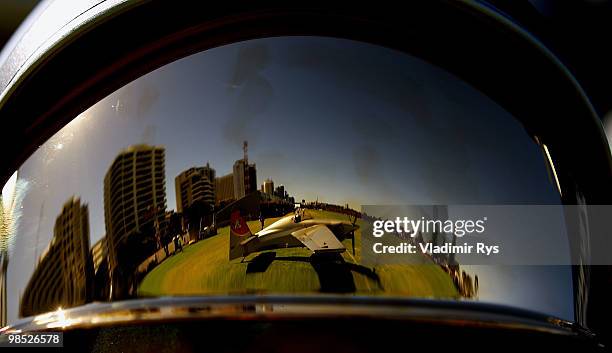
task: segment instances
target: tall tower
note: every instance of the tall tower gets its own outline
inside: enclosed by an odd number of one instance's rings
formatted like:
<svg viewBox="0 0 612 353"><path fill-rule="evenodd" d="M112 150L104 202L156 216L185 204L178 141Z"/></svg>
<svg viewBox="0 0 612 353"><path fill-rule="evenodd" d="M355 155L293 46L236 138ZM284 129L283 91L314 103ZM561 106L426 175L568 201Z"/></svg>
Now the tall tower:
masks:
<svg viewBox="0 0 612 353"><path fill-rule="evenodd" d="M262 185L263 186L262 191L266 194L270 195L271 197L274 193L274 183L272 179L268 178L269 179L266 179Z"/></svg>
<svg viewBox="0 0 612 353"><path fill-rule="evenodd" d="M207 162L207 165L203 167L193 167L186 170L179 174L175 179L175 186L177 207L177 211L180 212L192 205L194 202L201 201L205 202L210 205L215 205L215 179L216 172Z"/></svg>
<svg viewBox="0 0 612 353"><path fill-rule="evenodd" d="M112 291L111 295L114 299L123 297L126 283L126 277L131 272L122 261L124 247L131 236L154 237L154 221L163 222L165 216L166 202L165 177L165 149L161 147L145 145L134 145L120 152L111 165L105 176L104 185L104 203L105 221L109 263L109 272L111 277ZM130 255L130 261L138 261L141 254L134 253Z"/></svg>
<svg viewBox="0 0 612 353"><path fill-rule="evenodd" d="M234 196L237 200L257 190L257 185L256 168L255 164L250 164L244 159L240 159L235 162L233 168Z"/></svg>
<svg viewBox="0 0 612 353"><path fill-rule="evenodd" d="M48 248L43 254L22 296L20 307L20 316L30 316L49 311L55 310L59 307L70 307L87 303L93 299L93 265L89 247L89 221L88 208L86 204L81 204L80 199L73 197L64 204L62 211L56 219L53 237Z"/></svg>

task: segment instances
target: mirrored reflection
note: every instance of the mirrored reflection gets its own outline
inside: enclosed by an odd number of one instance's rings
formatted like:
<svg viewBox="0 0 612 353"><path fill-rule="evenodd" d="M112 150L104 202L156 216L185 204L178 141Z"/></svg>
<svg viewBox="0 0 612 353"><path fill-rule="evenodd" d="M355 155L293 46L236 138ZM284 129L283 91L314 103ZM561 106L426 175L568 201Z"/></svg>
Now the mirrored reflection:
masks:
<svg viewBox="0 0 612 353"><path fill-rule="evenodd" d="M68 307L85 304L93 299L93 279L94 275L89 244L89 218L87 205L82 204L79 198L71 198L64 205L61 212L55 220L52 239L48 247L41 255L35 270L30 279L21 299L20 316L30 316L41 313L55 310L59 307Z"/></svg>
<svg viewBox="0 0 612 353"><path fill-rule="evenodd" d="M369 44L332 38L288 37L253 40L208 50L174 62L132 82L86 110L44 144L21 166L13 181L20 197L2 195L15 201L3 208L2 259L3 298L7 321L99 301L111 301L151 296L269 293L389 295L443 299L482 300L528 308L571 319L573 315L572 281L569 267L469 267L439 259L415 256L413 264L367 267L360 262L361 205L430 204L556 204L560 202L555 180L541 146L512 116L480 92L441 69L409 55Z"/></svg>

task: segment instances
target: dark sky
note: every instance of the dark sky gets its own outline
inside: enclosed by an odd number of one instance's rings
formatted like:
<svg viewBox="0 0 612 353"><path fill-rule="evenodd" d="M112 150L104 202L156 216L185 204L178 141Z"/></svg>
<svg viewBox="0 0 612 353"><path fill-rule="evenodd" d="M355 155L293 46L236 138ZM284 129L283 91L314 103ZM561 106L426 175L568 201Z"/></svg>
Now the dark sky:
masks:
<svg viewBox="0 0 612 353"><path fill-rule="evenodd" d="M13 305L41 254L50 241L54 222L64 202L73 194L89 205L92 244L105 234L103 204L103 178L114 157L128 145L142 143L161 145L166 147L166 188L169 209L175 209L174 177L189 167L210 163L220 176L229 173L234 161L242 157L242 140L249 140L249 159L257 165L258 183L269 177L298 199L315 200L348 205L358 210L363 204L547 204L559 202L559 196L546 167L543 153L514 118L481 93L444 71L413 57L388 49L345 40L299 37L255 40L221 47L190 56L152 72L110 95L80 115L35 152L19 171L19 177L28 184L16 246L23 254L11 258L8 280L21 283L21 288L12 287L11 301ZM560 303L527 304L566 317L571 314L571 290L567 286L569 272L562 270L560 277L550 276L539 284L551 292L566 292ZM510 296L499 300L512 303L519 300Z"/></svg>

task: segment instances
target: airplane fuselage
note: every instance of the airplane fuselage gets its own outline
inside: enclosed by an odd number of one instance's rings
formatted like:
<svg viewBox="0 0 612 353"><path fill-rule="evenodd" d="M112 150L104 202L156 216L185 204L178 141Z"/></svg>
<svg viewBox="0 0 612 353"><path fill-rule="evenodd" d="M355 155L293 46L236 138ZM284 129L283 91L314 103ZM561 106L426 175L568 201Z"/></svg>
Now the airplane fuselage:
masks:
<svg viewBox="0 0 612 353"><path fill-rule="evenodd" d="M282 218L265 228L254 234L247 244L247 249L248 253L277 248L304 247L303 243L294 237L291 233L307 228L318 225L324 225L328 227L340 241L346 239L357 227L349 222L340 220L331 219L309 218L303 219L298 222L294 222L294 216L290 215Z"/></svg>

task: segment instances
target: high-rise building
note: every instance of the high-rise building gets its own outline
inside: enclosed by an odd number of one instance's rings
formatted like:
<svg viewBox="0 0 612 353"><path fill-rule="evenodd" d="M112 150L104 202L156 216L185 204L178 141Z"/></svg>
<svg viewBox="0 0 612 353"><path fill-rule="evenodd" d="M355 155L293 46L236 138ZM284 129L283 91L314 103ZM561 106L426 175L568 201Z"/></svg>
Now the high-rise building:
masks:
<svg viewBox="0 0 612 353"><path fill-rule="evenodd" d="M234 177L232 173L219 177L215 179L215 192L216 204L224 203L235 199L234 190Z"/></svg>
<svg viewBox="0 0 612 353"><path fill-rule="evenodd" d="M164 221L166 205L165 174L165 151L163 147L144 145L134 145L120 152L113 162L106 174L104 182L104 206L109 268L113 298L122 298L125 294L126 277L131 269L126 268L121 259L126 257L122 251L122 246L129 242L131 236L154 237L155 232L154 228L155 218L160 223ZM130 255L132 261L141 254L134 253Z"/></svg>
<svg viewBox="0 0 612 353"><path fill-rule="evenodd" d="M110 276L108 272L108 250L106 236L104 236L91 247L91 253L93 265L94 279L94 291L93 300L109 300L110 284Z"/></svg>
<svg viewBox="0 0 612 353"><path fill-rule="evenodd" d="M202 201L210 205L215 205L215 170L208 165L201 167L193 167L184 171L175 178L175 185L177 208L177 212L182 212L195 202Z"/></svg>
<svg viewBox="0 0 612 353"><path fill-rule="evenodd" d="M89 222L87 205L81 204L80 199L73 197L64 204L61 214L56 219L53 236L49 246L41 256L38 264L22 296L20 307L20 316L29 316L54 310L60 307L65 308L84 304L92 300L93 290L93 266L89 246Z"/></svg>
<svg viewBox="0 0 612 353"><path fill-rule="evenodd" d="M106 237L102 237L101 239L94 244L91 248L91 252L93 264L94 273L97 272L103 262L107 258L108 254L106 239Z"/></svg>
<svg viewBox="0 0 612 353"><path fill-rule="evenodd" d="M233 172L234 194L235 199L239 199L257 190L256 168L255 164L249 164L247 159L240 159L235 162L233 168Z"/></svg>
<svg viewBox="0 0 612 353"><path fill-rule="evenodd" d="M244 155L242 159L236 161L233 166L233 173L234 195L235 199L239 199L253 192L257 191L257 186L256 169L255 164L249 164L248 159L248 142L244 140L243 147Z"/></svg>
<svg viewBox="0 0 612 353"><path fill-rule="evenodd" d="M262 191L266 194L272 196L274 192L274 182L269 178L267 179L266 179L262 185Z"/></svg>
<svg viewBox="0 0 612 353"><path fill-rule="evenodd" d="M284 185L279 185L279 186L275 188L274 195L279 198L284 199L288 198L288 196L285 190Z"/></svg>

